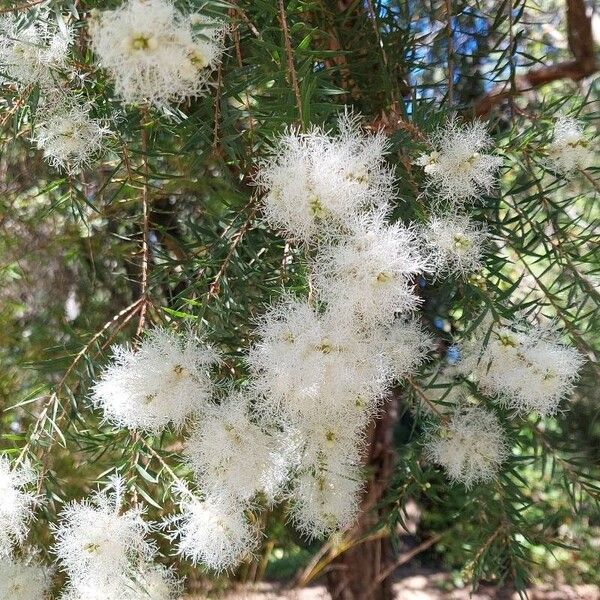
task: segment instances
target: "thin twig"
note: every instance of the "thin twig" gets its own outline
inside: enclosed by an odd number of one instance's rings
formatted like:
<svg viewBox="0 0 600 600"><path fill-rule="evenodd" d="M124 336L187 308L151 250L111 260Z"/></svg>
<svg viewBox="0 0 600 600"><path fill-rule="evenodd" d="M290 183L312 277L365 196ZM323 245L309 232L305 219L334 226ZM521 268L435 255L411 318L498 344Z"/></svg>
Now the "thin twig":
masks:
<svg viewBox="0 0 600 600"><path fill-rule="evenodd" d="M103 336L108 329L119 322L125 316L124 323L128 322L135 314L139 307L141 299L138 299L115 315L87 342L77 354L67 369L49 397L35 423L32 432L28 437L28 441L22 449L18 457L15 462L15 466L19 464L24 458L47 416L53 401L58 400L58 394L66 382L67 379L79 362L87 353L91 347L99 338Z"/></svg>
<svg viewBox="0 0 600 600"><path fill-rule="evenodd" d="M445 0L446 13L447 19L446 25L447 41L447 54L448 76L448 90L447 95L448 103L452 106L454 98L454 51L453 38L452 15L452 0Z"/></svg>
<svg viewBox="0 0 600 600"><path fill-rule="evenodd" d="M285 8L283 0L278 0L279 12L279 18L284 36L285 49L287 58L288 74L295 96L297 109L299 114L300 123L303 124L303 114L302 103L298 80L293 58L293 51L287 23Z"/></svg>
<svg viewBox="0 0 600 600"><path fill-rule="evenodd" d="M408 552L402 554L392 563L386 567L386 569L379 574L368 591L365 597L369 597L383 581L393 574L396 569L413 559L414 557L423 552L438 542L443 537L444 533L438 533L429 538Z"/></svg>
<svg viewBox="0 0 600 600"><path fill-rule="evenodd" d="M47 0L34 0L30 2L8 8L4 8L0 9L0 14L3 14L11 12L18 12L24 10L28 10L32 8L37 5L41 4Z"/></svg>
<svg viewBox="0 0 600 600"><path fill-rule="evenodd" d="M142 200L142 217L143 221L142 232L142 259L140 289L140 297L141 305L138 325L136 333L136 337L140 335L144 328L145 323L148 299L148 278L149 256L149 188L148 184L149 176L149 169L147 152L148 150L148 133L146 127L146 121L147 113L145 109L142 113L141 147L142 157L142 171L144 179L142 189L141 202Z"/></svg>
<svg viewBox="0 0 600 600"><path fill-rule="evenodd" d="M448 417L442 413L434 403L428 398L424 392L421 387L414 383L411 377L405 379L412 388L416 391L419 396L443 422L448 422Z"/></svg>

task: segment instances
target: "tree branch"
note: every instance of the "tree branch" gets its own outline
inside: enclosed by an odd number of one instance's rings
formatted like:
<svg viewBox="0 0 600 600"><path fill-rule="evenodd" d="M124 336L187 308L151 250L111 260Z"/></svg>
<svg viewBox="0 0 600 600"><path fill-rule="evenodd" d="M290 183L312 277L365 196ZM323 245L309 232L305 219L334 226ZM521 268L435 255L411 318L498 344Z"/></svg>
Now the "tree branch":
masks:
<svg viewBox="0 0 600 600"><path fill-rule="evenodd" d="M521 94L560 79L570 79L574 81L578 81L595 73L598 69L598 64L595 56L591 17L587 15L586 8L584 0L566 0L566 8L568 39L569 47L575 59L531 70L526 74L516 77L513 88L508 81L497 87L477 101L474 105L473 110L476 116L483 116L487 114L496 106L506 99L516 94Z"/></svg>

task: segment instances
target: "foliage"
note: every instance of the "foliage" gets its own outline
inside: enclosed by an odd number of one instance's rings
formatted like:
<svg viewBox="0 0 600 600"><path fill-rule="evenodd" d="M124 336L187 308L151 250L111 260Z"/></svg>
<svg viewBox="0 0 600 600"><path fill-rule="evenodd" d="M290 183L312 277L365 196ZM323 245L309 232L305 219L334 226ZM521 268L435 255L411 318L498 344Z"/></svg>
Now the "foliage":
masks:
<svg viewBox="0 0 600 600"><path fill-rule="evenodd" d="M494 155L502 159L498 187L485 186L463 210L490 236L480 271L464 276L459 268L441 277L424 271L411 288L422 299L417 319L434 340L429 362L396 386L403 413L397 428L396 470L384 502L386 520L378 526L395 539L409 499L423 508L419 537L440 536L430 550L469 581L509 581L522 591L531 579L562 569L570 577L598 578L591 564L600 516L598 394L594 384L598 374L598 168L578 168L568 177L556 172L549 157L554 123L561 114L579 119L591 147L598 115L597 85L592 78L575 83L558 81L540 90L518 95L517 76L548 61L563 59L569 53L557 6L522 1L467 3L447 2L289 0L210 1L205 11L227 24L226 50L206 92L179 102L124 104L115 93L114 81L95 61L86 24L92 10L118 6L118 2L60 0L2 9L27 23L37 21L74 31L67 66L53 83L73 94L103 129L102 146L81 170L53 168L35 146L48 109L47 83L22 86L2 70L0 237L1 362L0 386L1 448L13 462L29 460L39 474L40 503L27 541L49 563L52 531L66 502L84 497L117 472L125 479L125 502L145 507L147 521L157 521L178 511L172 483L193 480L179 430L131 431L108 424L91 401L92 387L110 358L110 346L130 343L154 324L183 334L194 327L223 357L212 376L221 390L242 389L249 381L248 349L259 341L256 321L280 298L312 296L315 250L287 238L263 219L264 190L255 186L257 170L286 128L337 130L339 114L350 106L367 132L383 131L390 145L386 160L395 170L391 221L422 229L440 212L425 170L414 162L433 150L428 141L451 119L471 120L480 98L506 84L508 97L485 116ZM491 323L518 319L549 327L585 359L575 393L555 416L515 415L453 368L465 343L473 334L479 342L490 338ZM469 486L449 483L442 470L426 459L422 442L452 407L455 395L497 414L510 444L510 455L492 483ZM289 506L272 506L263 498L250 517L266 531L258 551L238 572L239 578L258 578L282 556L282 568L316 549L287 525ZM164 563L176 562L181 575L199 572L184 560L174 559L168 538L154 531ZM177 4L183 12L203 9L205 2L190 0Z"/></svg>

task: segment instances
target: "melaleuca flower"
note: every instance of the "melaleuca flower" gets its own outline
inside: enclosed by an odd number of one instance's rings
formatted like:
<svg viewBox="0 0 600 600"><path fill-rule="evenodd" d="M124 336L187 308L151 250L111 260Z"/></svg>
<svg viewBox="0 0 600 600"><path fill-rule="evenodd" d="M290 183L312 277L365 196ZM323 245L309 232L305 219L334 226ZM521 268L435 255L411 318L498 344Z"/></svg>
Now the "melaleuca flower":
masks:
<svg viewBox="0 0 600 600"><path fill-rule="evenodd" d="M87 582L80 582L69 585L59 600L180 600L183 589L182 581L178 579L172 570L156 563L145 564L128 579L124 580L119 579L105 582L101 587Z"/></svg>
<svg viewBox="0 0 600 600"><path fill-rule="evenodd" d="M482 265L481 261L484 245L487 238L487 233L485 227L471 220L467 215L455 214L432 216L423 229L422 234L426 249L430 254L436 275L455 274L463 277L481 269Z"/></svg>
<svg viewBox="0 0 600 600"><path fill-rule="evenodd" d="M441 424L436 430L429 433L425 448L428 459L443 467L451 481L463 483L468 489L476 483L491 481L496 475L501 465L508 457L508 445L504 431L496 415L492 412L480 407L458 408L448 422Z"/></svg>
<svg viewBox="0 0 600 600"><path fill-rule="evenodd" d="M359 508L360 494L363 484L360 470L354 465L338 464L334 466L325 465L306 470L295 479L290 496L292 502L291 513L291 519L295 527L303 534L310 538L321 538L335 531L347 529L355 521Z"/></svg>
<svg viewBox="0 0 600 600"><path fill-rule="evenodd" d="M391 377L396 381L400 381L405 377L413 375L419 367L426 359L434 344L433 338L422 326L417 320L404 321L398 320L391 325L384 333L383 343L385 348L385 356L388 364Z"/></svg>
<svg viewBox="0 0 600 600"><path fill-rule="evenodd" d="M132 593L131 600L179 600L183 591L183 583L175 574L172 569L167 568L159 564L150 564L143 567L135 576L135 585ZM127 598L122 600L129 600L129 596Z"/></svg>
<svg viewBox="0 0 600 600"><path fill-rule="evenodd" d="M39 149L43 150L44 156L52 166L73 171L77 171L88 164L94 156L102 152L106 136L109 134L109 129L103 125L101 121L90 116L89 107L79 105L69 102L64 106L60 106L56 109L50 111L36 128L35 140Z"/></svg>
<svg viewBox="0 0 600 600"><path fill-rule="evenodd" d="M425 168L427 190L432 192L439 200L455 202L475 199L478 195L491 192L496 185L496 172L502 164L501 157L483 153L494 145L483 123L477 121L463 126L455 120L450 120L445 127L437 131L430 140L433 149L431 153L422 155L414 163Z"/></svg>
<svg viewBox="0 0 600 600"><path fill-rule="evenodd" d="M267 492L269 496L273 495L283 482L286 472L281 472L280 463L276 458L280 451L276 433L266 431L251 419L248 400L242 393L233 393L218 406L210 408L204 413L186 442L186 453L188 461L196 475L201 488L215 494L230 495L235 499L248 500L258 492Z"/></svg>
<svg viewBox="0 0 600 600"><path fill-rule="evenodd" d="M33 510L37 500L36 494L28 490L28 486L37 480L37 476L28 464L22 464L11 470L11 464L7 458L0 456L0 557L9 555L14 545L23 542L27 534L27 525L33 517Z"/></svg>
<svg viewBox="0 0 600 600"><path fill-rule="evenodd" d="M0 19L0 72L6 75L1 81L13 80L25 86L38 84L43 87L54 87L57 71L65 67L68 52L72 39L72 32L65 26L61 28L51 24L50 15L43 13L34 20L20 18L16 16L6 16Z"/></svg>
<svg viewBox="0 0 600 600"><path fill-rule="evenodd" d="M416 232L399 224L385 224L385 213L381 212L360 217L351 225L349 233L339 238L337 242L326 245L317 256L314 263L315 285L320 298L329 304L332 311L337 311L354 316L369 327L393 321L395 313L411 311L418 306L420 299L414 292L413 277L429 268L420 253Z"/></svg>
<svg viewBox="0 0 600 600"><path fill-rule="evenodd" d="M48 569L32 560L23 560L12 558L0 558L0 597L4 600L46 600L49 596L50 578L50 574Z"/></svg>
<svg viewBox="0 0 600 600"><path fill-rule="evenodd" d="M552 141L548 149L550 163L550 167L559 173L566 175L570 174L579 169L584 170L593 164L594 154L594 149L591 143L585 136L582 124L570 117L560 116L555 123Z"/></svg>
<svg viewBox="0 0 600 600"><path fill-rule="evenodd" d="M265 315L258 329L260 340L250 351L247 359L253 373L253 384L261 400L256 409L276 416L288 418L292 424L304 418L319 415L326 408L346 410L349 418L371 415L388 388L390 377L379 338L361 331L342 315L330 312L319 314L306 302L291 300L278 304Z"/></svg>
<svg viewBox="0 0 600 600"><path fill-rule="evenodd" d="M478 339L464 345L464 357L456 367L465 374L473 374L479 386L484 392L497 397L499 401L509 408L522 413L534 411L545 417L556 413L560 401L571 393L580 368L583 362L583 358L576 349L565 346L559 340L556 332L551 331L549 327L543 328L528 325L520 321L515 321L505 326L497 325L491 331L490 335L481 334Z"/></svg>
<svg viewBox="0 0 600 600"><path fill-rule="evenodd" d="M300 452L297 466L301 469L309 470L316 465L329 464L336 464L340 462L355 464L359 463L364 444L364 419L358 419L349 411L344 408L335 410L325 407L321 414L312 418L307 416L296 424L298 434L301 441Z"/></svg>
<svg viewBox="0 0 600 600"><path fill-rule="evenodd" d="M115 10L109 10L93 14L89 27L93 50L98 56L98 60L115 81L116 92L128 103L139 103L148 102L158 106L199 95L206 91L210 74L219 65L223 51L224 29L222 24L200 13L187 15L179 12L170 0L128 0Z"/></svg>
<svg viewBox="0 0 600 600"><path fill-rule="evenodd" d="M142 518L141 508L132 508L126 511L122 511L123 497L122 480L114 479L112 485L115 491L111 492L107 490L95 494L90 501L74 502L68 504L62 513L60 522L56 528L56 542L54 550L75 591L80 590L82 586L109 590L111 586L116 590L129 584L129 580L136 574L138 562L150 560L155 551L154 546L145 539L151 527Z"/></svg>
<svg viewBox="0 0 600 600"><path fill-rule="evenodd" d="M210 496L203 501L185 494L181 496L180 507L181 513L170 519L167 523L173 540L178 539L177 552L195 564L201 563L216 572L234 569L243 560L252 554L258 544L259 534L255 526L248 521L244 505L224 497Z"/></svg>
<svg viewBox="0 0 600 600"><path fill-rule="evenodd" d="M319 128L315 127L305 134L292 130L281 137L272 149L271 155L260 163L256 181L265 194L264 201L265 218L270 225L281 230L291 238L307 242L313 239L326 228L343 228L354 219L361 209L384 205L392 196L393 172L384 162L384 157L388 150L388 142L382 134L366 135L360 130L357 119L346 115L339 119L339 135L333 135Z"/></svg>
<svg viewBox="0 0 600 600"><path fill-rule="evenodd" d="M158 432L171 423L177 428L181 428L189 417L205 407L213 392L209 369L219 360L216 352L197 341L191 331L182 336L162 328L155 328L147 333L137 351L121 346L113 347L113 360L93 387L92 398L95 405L103 409L105 419L119 426Z"/></svg>

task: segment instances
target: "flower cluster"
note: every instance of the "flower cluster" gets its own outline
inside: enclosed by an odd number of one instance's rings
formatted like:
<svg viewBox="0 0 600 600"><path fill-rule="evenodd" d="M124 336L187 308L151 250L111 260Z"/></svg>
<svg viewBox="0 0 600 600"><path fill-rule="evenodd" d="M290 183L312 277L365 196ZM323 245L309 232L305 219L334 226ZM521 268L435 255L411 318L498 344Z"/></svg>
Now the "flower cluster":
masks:
<svg viewBox="0 0 600 600"><path fill-rule="evenodd" d="M443 467L451 481L463 483L468 489L476 483L489 481L495 477L498 469L508 455L508 445L506 436L496 415L492 412L480 407L463 408L459 406L447 422L440 424L435 431L430 432L425 446L427 458Z"/></svg>
<svg viewBox="0 0 600 600"><path fill-rule="evenodd" d="M129 0L116 9L93 14L89 27L93 49L100 63L110 74L114 80L117 93L128 103L150 103L158 106L201 94L206 89L210 75L220 62L223 49L224 26L201 13L183 14L168 0Z"/></svg>
<svg viewBox="0 0 600 600"><path fill-rule="evenodd" d="M229 500L225 495L209 496L201 500L181 489L180 512L168 522L172 530L172 540L178 539L178 552L195 564L201 562L208 567L216 571L228 570L237 566L243 558L251 555L259 540L259 531L248 519L241 504Z"/></svg>
<svg viewBox="0 0 600 600"><path fill-rule="evenodd" d="M246 501L252 499L257 493L262 492L273 499L286 476L286 471L280 461L284 444L275 431L268 431L252 420L248 399L240 393L233 393L219 405L214 405L206 410L186 442L186 453L189 463L197 477L200 487L215 497L220 495L228 497L232 501Z"/></svg>
<svg viewBox="0 0 600 600"><path fill-rule="evenodd" d="M455 274L463 277L481 269L482 265L481 260L484 245L487 239L487 233L485 227L476 223L465 214L448 214L446 215L435 215L430 218L423 229L423 235L434 271L438 277L449 274Z"/></svg>
<svg viewBox="0 0 600 600"><path fill-rule="evenodd" d="M155 600L174 600L179 590L179 583L170 571L151 562L156 552L154 545L146 539L151 526L142 519L142 510L136 507L123 511L123 481L115 477L111 483L112 491L106 490L96 493L90 501L73 502L66 507L61 515L61 521L56 528L56 542L54 550L69 579L69 585L62 600L83 600L91 597L112 600L141 600L146 597Z"/></svg>
<svg viewBox="0 0 600 600"><path fill-rule="evenodd" d="M286 496L291 502L291 519L301 532L313 538L350 526L357 514L363 479L361 467L365 428L389 391L391 384L414 372L425 358L431 346L431 338L416 322L405 319L420 303L414 287L417 276L430 270L415 229L389 222L389 202L394 198L393 171L383 163L388 144L382 134L366 135L360 130L357 119L347 114L339 120L340 134L336 136L315 128L305 134L290 132L281 137L272 155L260 165L257 180L265 192L265 220L293 239L318 246L310 265L317 303L289 297L270 308L258 326L259 341L250 349L247 360L251 369L256 411L285 432L287 439L294 440L294 460Z"/></svg>
<svg viewBox="0 0 600 600"><path fill-rule="evenodd" d="M413 311L421 301L414 291L413 281L416 275L428 271L428 266L421 254L416 232L399 224L387 224L385 212L376 212L358 216L350 225L348 233L337 241L327 244L319 253L314 265L315 285L320 298L327 303L332 311L344 311L370 327L375 325L393 321L395 314Z"/></svg>
<svg viewBox="0 0 600 600"><path fill-rule="evenodd" d="M265 192L264 209L266 221L272 226L283 231L294 240L311 243L319 233L346 228L361 209L384 205L393 197L393 171L385 165L384 158L388 150L388 142L382 134L364 135L360 129L356 118L347 114L339 119L339 134L335 136L316 126L306 133L291 130L280 138L272 149L271 155L261 162L257 176L257 184Z"/></svg>
<svg viewBox="0 0 600 600"><path fill-rule="evenodd" d="M92 402L103 409L105 419L119 426L155 432L161 431L170 423L180 430L188 418L205 408L212 395L213 387L210 377L210 367L219 361L217 353L209 347L198 342L190 331L182 337L163 328L156 328L148 332L137 350L119 346L113 348L113 360L93 387Z"/></svg>
<svg viewBox="0 0 600 600"><path fill-rule="evenodd" d="M32 559L25 560L10 558L0 558L0 598L11 600L45 600L49 597L50 577L50 571Z"/></svg>
<svg viewBox="0 0 600 600"><path fill-rule="evenodd" d="M69 171L76 171L87 165L93 157L101 153L104 149L109 130L102 121L92 116L90 105L81 102L80 93L71 90L68 84L72 70L68 57L72 40L72 30L65 24L53 24L49 14L43 13L34 20L23 20L15 16L5 17L0 21L0 67L25 95L37 85L39 92L37 118L40 123L35 131L32 139L43 152L45 157L52 166Z"/></svg>
<svg viewBox="0 0 600 600"><path fill-rule="evenodd" d="M591 142L585 137L583 126L576 120L570 117L560 116L556 122L554 128L552 141L548 149L551 168L563 175L568 175L577 170L583 170L592 165L594 157L594 152Z"/></svg>
<svg viewBox="0 0 600 600"><path fill-rule="evenodd" d="M37 500L36 495L28 490L28 486L37 480L37 476L28 464L22 464L11 470L11 464L7 458L0 456L0 557L6 557L10 555L14 546L23 542L26 536L28 524L33 517L33 510Z"/></svg>
<svg viewBox="0 0 600 600"><path fill-rule="evenodd" d="M583 359L576 349L563 345L556 334L549 327L543 328L530 325L521 321L515 321L507 324L500 324L492 328L490 332L483 332L463 348L463 356L457 367L459 371L467 375L473 374L480 388L486 393L496 397L505 406L519 413L536 412L545 417L557 412L560 401L571 392Z"/></svg>
<svg viewBox="0 0 600 600"><path fill-rule="evenodd" d="M467 125L461 125L457 120L451 120L433 135L430 141L433 151L422 155L415 161L416 165L423 167L426 175L426 190L441 202L457 203L476 199L480 194L488 194L496 187L496 172L502 164L502 157L484 153L492 146L492 140L483 123L476 121Z"/></svg>
<svg viewBox="0 0 600 600"><path fill-rule="evenodd" d="M90 162L93 157L102 151L105 138L109 133L109 129L99 120L91 117L89 107L77 103L69 104L65 101L53 110L42 114L41 124L37 127L34 138L37 144L50 164L55 167L70 170L79 170Z"/></svg>
<svg viewBox="0 0 600 600"><path fill-rule="evenodd" d="M6 76L5 81L13 82L23 87L38 85L46 90L56 86L56 79L60 77L60 71L65 68L67 61L67 55L72 39L72 31L66 26L60 27L52 24L48 14L42 14L35 20L23 19L16 15L8 15L0 18L0 62L1 70Z"/></svg>

